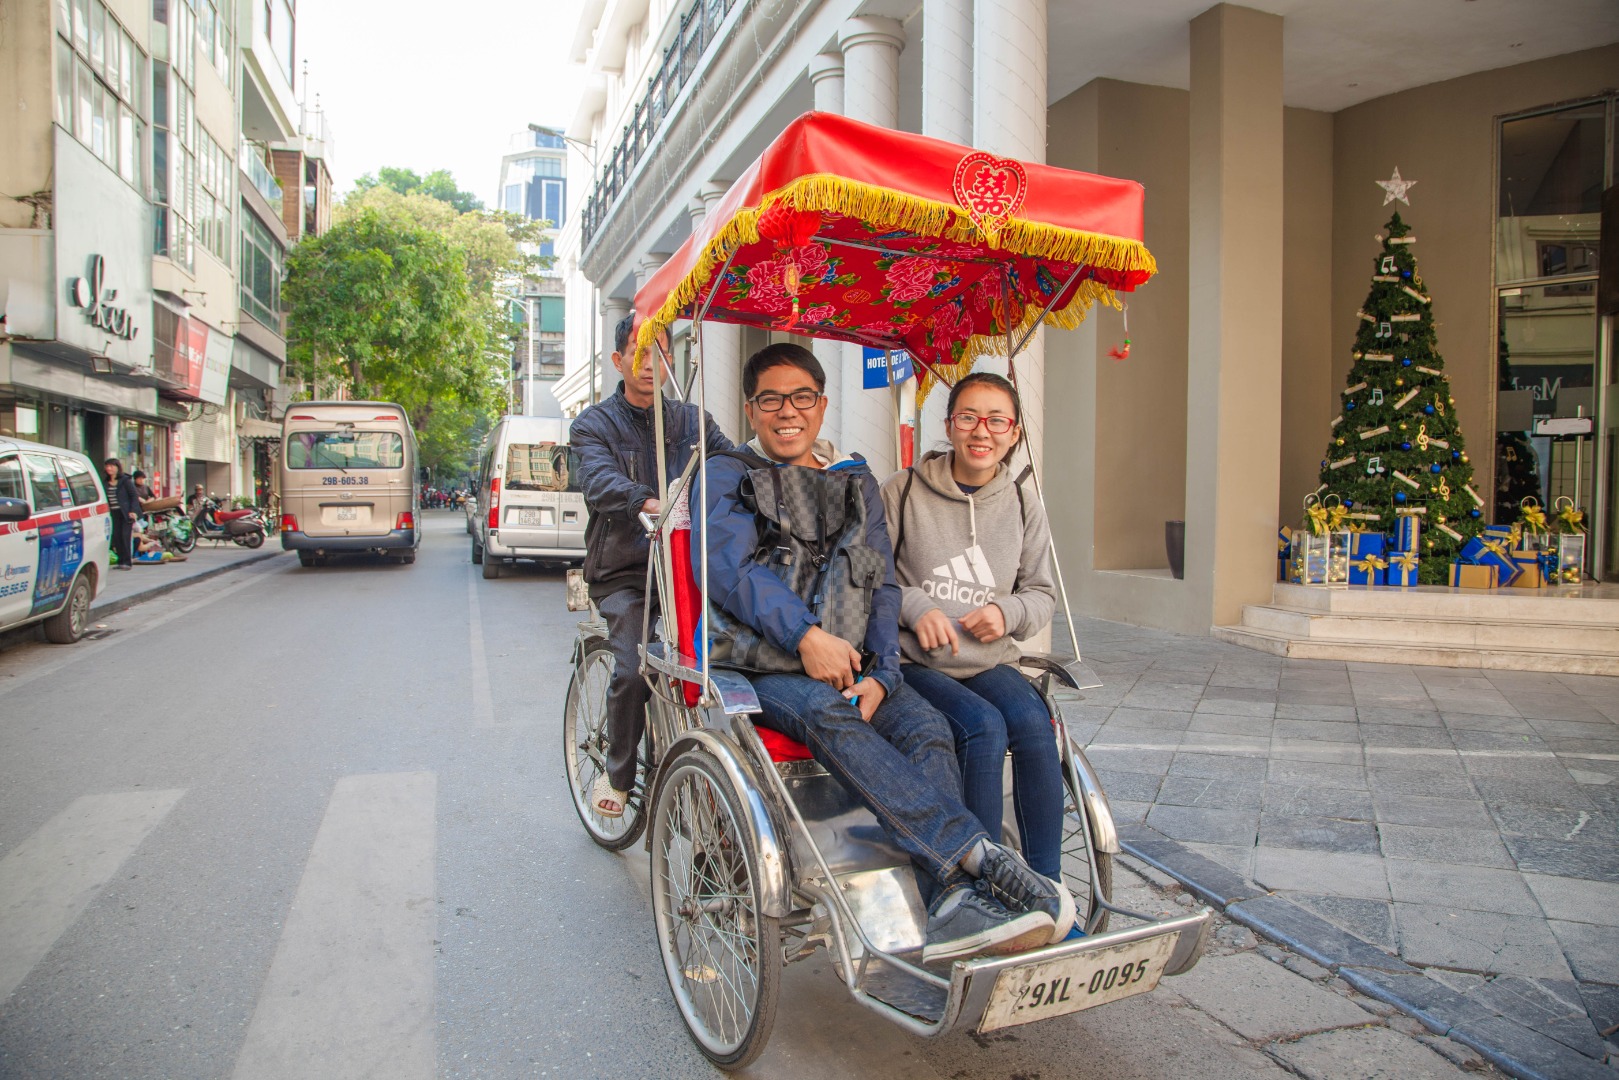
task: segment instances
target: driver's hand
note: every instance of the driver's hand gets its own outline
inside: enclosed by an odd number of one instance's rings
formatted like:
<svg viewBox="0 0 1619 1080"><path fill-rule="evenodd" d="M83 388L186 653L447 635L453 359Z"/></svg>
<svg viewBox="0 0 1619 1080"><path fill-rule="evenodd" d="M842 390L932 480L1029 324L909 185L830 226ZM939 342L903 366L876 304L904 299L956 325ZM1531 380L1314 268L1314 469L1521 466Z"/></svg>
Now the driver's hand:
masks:
<svg viewBox="0 0 1619 1080"><path fill-rule="evenodd" d="M921 647L929 652L949 644L952 656L959 655L959 643L952 621L939 608L930 610L917 620L914 629Z"/></svg>
<svg viewBox="0 0 1619 1080"><path fill-rule="evenodd" d="M641 507L641 511L656 518L661 509L661 502L656 498L652 498L645 501Z"/></svg>
<svg viewBox="0 0 1619 1080"><path fill-rule="evenodd" d="M970 612L960 620L963 628L982 643L988 643L998 640L1006 634L1006 626L1004 614L998 605L991 603Z"/></svg>
<svg viewBox="0 0 1619 1080"><path fill-rule="evenodd" d="M827 632L819 626L812 626L801 639L797 650L808 676L841 691L853 686L861 663L860 652L848 642Z"/></svg>
<svg viewBox="0 0 1619 1080"><path fill-rule="evenodd" d="M886 697L886 691L880 682L870 677L860 680L844 692L844 696L857 706L864 721L870 723L875 712Z"/></svg>

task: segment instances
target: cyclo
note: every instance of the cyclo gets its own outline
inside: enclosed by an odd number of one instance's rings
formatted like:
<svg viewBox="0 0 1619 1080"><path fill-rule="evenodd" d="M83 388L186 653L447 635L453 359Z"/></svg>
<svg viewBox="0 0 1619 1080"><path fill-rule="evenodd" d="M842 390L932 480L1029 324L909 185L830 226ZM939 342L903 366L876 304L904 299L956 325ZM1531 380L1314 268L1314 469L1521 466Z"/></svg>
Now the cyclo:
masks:
<svg viewBox="0 0 1619 1080"><path fill-rule="evenodd" d="M762 1052L772 1028L782 967L824 948L853 999L916 1034L937 1035L966 1025L985 1031L1054 1017L1151 990L1162 976L1187 972L1201 955L1212 917L1208 909L1166 920L1117 907L1111 900L1112 860L1121 848L1102 785L1063 721L1061 702L1099 684L1079 659L1026 654L1019 665L1049 703L1066 789L1062 874L1075 899L1086 936L1015 955L958 960L939 971L919 962L927 918L907 857L883 836L874 819L801 745L754 722L760 705L744 673L711 665L705 615L709 553L700 550L693 573L689 506L705 506L702 432L690 463L673 483L660 484L660 516L640 515L652 545L646 583L664 615L643 627L642 672L653 690L635 790L618 820L596 815L589 794L605 762L605 696L614 663L599 616L580 624L563 726L567 778L580 819L595 843L625 849L650 828L652 906L664 970L681 1016L701 1052L722 1068L741 1068ZM702 329L705 322L739 323L911 353L927 378L949 384L985 352L1005 352L1015 383L1017 354L1041 322L1074 327L1091 303L1134 288L1156 269L1141 241L1144 194L1139 184L1003 159L952 144L812 112L791 123L636 297L640 344L662 389L703 402ZM694 352L691 374L681 386L661 332L688 319ZM661 410L654 409L659 478L667 477ZM1071 641L1077 641L1059 569L1056 577ZM1015 815L1008 811L1003 840L1016 847Z"/></svg>

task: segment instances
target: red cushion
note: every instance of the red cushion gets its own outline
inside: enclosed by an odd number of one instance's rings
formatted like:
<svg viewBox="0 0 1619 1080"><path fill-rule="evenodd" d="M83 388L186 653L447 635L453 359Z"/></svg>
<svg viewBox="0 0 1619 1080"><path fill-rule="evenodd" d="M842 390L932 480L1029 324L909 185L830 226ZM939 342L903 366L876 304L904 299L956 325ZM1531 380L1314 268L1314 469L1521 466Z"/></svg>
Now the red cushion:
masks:
<svg viewBox="0 0 1619 1080"><path fill-rule="evenodd" d="M812 759L812 754L803 744L781 733L759 725L756 730L771 760L775 762L792 762Z"/></svg>

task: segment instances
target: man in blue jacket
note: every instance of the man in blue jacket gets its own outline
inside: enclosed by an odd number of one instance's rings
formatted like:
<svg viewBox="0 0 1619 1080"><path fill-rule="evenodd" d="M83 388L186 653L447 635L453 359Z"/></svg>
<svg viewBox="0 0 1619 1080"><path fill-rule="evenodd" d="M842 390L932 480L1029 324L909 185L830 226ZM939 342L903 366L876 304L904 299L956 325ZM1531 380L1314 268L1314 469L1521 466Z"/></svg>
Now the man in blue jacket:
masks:
<svg viewBox="0 0 1619 1080"><path fill-rule="evenodd" d="M817 439L827 406L824 371L812 353L796 344L777 343L750 357L742 373L747 415L757 435L745 450L774 464L844 472L863 490L867 544L886 560L885 580L871 593L864 639L859 645L829 633L806 601L760 558L761 528L758 516L745 504L742 480L753 466L733 455L708 461L702 543L707 543L709 601L784 652L799 657L803 673L748 673L762 710L761 723L805 744L815 758L872 812L889 836L920 868L929 902L925 963L981 954L1015 952L1063 939L1075 921L1074 905L1066 890L1035 873L1013 852L991 841L980 823L963 804L953 737L947 720L902 681L898 624L900 597L878 485L861 458L840 459L830 443ZM863 678L861 645L875 661Z"/></svg>
<svg viewBox="0 0 1619 1080"><path fill-rule="evenodd" d="M653 402L656 396L653 365L661 360L653 349L642 356L637 370L632 349L636 319L631 314L616 325L612 362L623 378L613 396L582 411L571 426L570 443L579 456L578 482L591 515L586 526L584 574L591 596L607 624L615 665L606 703L609 746L606 773L596 779L591 804L602 817L620 818L635 779L638 747L643 734L650 689L640 672L639 653L646 604L645 583L650 544L637 515L659 513ZM699 422L697 406L664 398L663 404L667 483L679 478L696 447ZM732 443L711 416L706 417L707 451L712 454L732 449Z"/></svg>

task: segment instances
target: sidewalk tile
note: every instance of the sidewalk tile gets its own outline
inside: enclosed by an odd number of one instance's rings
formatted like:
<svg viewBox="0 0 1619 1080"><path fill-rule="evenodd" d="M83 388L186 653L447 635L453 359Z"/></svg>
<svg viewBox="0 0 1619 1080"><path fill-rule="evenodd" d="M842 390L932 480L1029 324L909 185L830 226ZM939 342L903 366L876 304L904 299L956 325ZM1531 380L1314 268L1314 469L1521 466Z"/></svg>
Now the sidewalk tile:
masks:
<svg viewBox="0 0 1619 1080"><path fill-rule="evenodd" d="M1379 706L1358 706L1356 712L1361 723L1369 723L1427 727L1444 726L1440 712L1432 709L1410 709Z"/></svg>
<svg viewBox="0 0 1619 1080"><path fill-rule="evenodd" d="M1570 978L1570 971L1561 949L1543 918L1478 911L1467 912L1448 906L1395 902L1394 909L1402 959L1419 966L1437 966L1494 974L1511 974L1541 978Z"/></svg>
<svg viewBox="0 0 1619 1080"><path fill-rule="evenodd" d="M1369 793L1355 789L1322 787L1314 784L1290 784L1268 783L1265 787L1263 809L1268 813L1369 821L1374 818L1372 797Z"/></svg>
<svg viewBox="0 0 1619 1080"><path fill-rule="evenodd" d="M1268 756L1271 741L1269 737L1262 737L1216 732L1190 730L1181 738L1179 749L1185 752Z"/></svg>
<svg viewBox="0 0 1619 1080"><path fill-rule="evenodd" d="M1357 719L1355 706L1346 704L1338 705L1319 705L1277 704L1276 715L1278 719L1309 720L1331 722L1353 722Z"/></svg>
<svg viewBox="0 0 1619 1080"><path fill-rule="evenodd" d="M1415 970L1402 960L1341 929L1287 898L1273 895L1255 897L1230 906L1226 912L1231 918L1276 940L1321 966L1331 968L1347 966L1366 967L1386 971L1407 972Z"/></svg>
<svg viewBox="0 0 1619 1080"><path fill-rule="evenodd" d="M1192 731L1239 735L1262 738L1270 738L1275 722L1270 716L1249 716L1210 712L1194 713L1188 730Z"/></svg>
<svg viewBox="0 0 1619 1080"><path fill-rule="evenodd" d="M1279 733L1272 738L1271 755L1273 759L1316 762L1359 766L1364 763L1364 748L1360 742L1331 742L1310 738L1287 737Z"/></svg>
<svg viewBox="0 0 1619 1080"><path fill-rule="evenodd" d="M1103 745L1087 746L1087 756L1096 767L1110 770L1149 773L1160 773L1167 769L1175 755L1174 751L1144 749L1122 746Z"/></svg>
<svg viewBox="0 0 1619 1080"><path fill-rule="evenodd" d="M1392 898L1397 902L1443 906L1454 912L1490 912L1523 916L1540 916L1541 909L1519 875L1510 870L1458 864L1434 860L1419 861L1391 858L1384 862Z"/></svg>
<svg viewBox="0 0 1619 1080"><path fill-rule="evenodd" d="M1364 723L1358 725L1359 738L1368 746L1399 748L1411 748L1454 749L1454 744L1450 732L1440 727L1416 727L1403 725Z"/></svg>
<svg viewBox="0 0 1619 1080"><path fill-rule="evenodd" d="M1574 968L1574 975L1586 983L1619 983L1619 926L1592 926L1588 923L1569 923L1549 919L1546 923L1562 945L1562 952L1569 957L1569 967Z"/></svg>
<svg viewBox="0 0 1619 1080"><path fill-rule="evenodd" d="M1238 846L1193 842L1188 842L1185 847L1220 865L1247 880L1252 878L1255 848L1251 846Z"/></svg>
<svg viewBox="0 0 1619 1080"><path fill-rule="evenodd" d="M1619 849L1600 840L1593 842L1573 842L1530 837L1506 836L1505 841L1520 870L1526 873L1537 873L1608 882L1619 882Z"/></svg>
<svg viewBox="0 0 1619 1080"><path fill-rule="evenodd" d="M1494 829L1495 825L1488 810L1481 801L1470 799L1450 799L1392 793L1378 792L1374 797L1378 821L1393 824L1426 826L1438 829Z"/></svg>
<svg viewBox="0 0 1619 1080"><path fill-rule="evenodd" d="M1493 691L1489 694L1454 694L1444 693L1430 688L1429 697L1441 713L1463 713L1475 715L1492 715L1516 718L1520 714L1504 697Z"/></svg>
<svg viewBox="0 0 1619 1080"><path fill-rule="evenodd" d="M1588 983L1579 983L1578 987L1583 1001L1598 1033L1607 1038L1613 1038L1619 1031L1619 986Z"/></svg>
<svg viewBox="0 0 1619 1080"><path fill-rule="evenodd" d="M1366 769L1358 765L1337 764L1306 761L1272 760L1267 778L1273 783L1318 784L1331 787L1362 789L1367 787Z"/></svg>
<svg viewBox="0 0 1619 1080"><path fill-rule="evenodd" d="M1341 743L1358 738L1358 724L1351 722L1334 722L1314 719L1302 720L1278 719L1273 733L1276 737L1300 740L1309 740Z"/></svg>
<svg viewBox="0 0 1619 1080"><path fill-rule="evenodd" d="M1453 1080L1459 1073L1454 1065L1416 1040L1388 1028L1364 1027L1330 1031L1304 1037L1294 1042L1275 1044L1269 1048L1272 1054L1307 1080Z"/></svg>
<svg viewBox="0 0 1619 1080"><path fill-rule="evenodd" d="M1222 664L1211 676L1209 682L1210 687L1228 687L1257 689L1273 691L1277 688L1280 673L1275 670L1256 670L1226 669Z"/></svg>
<svg viewBox="0 0 1619 1080"><path fill-rule="evenodd" d="M1383 768L1375 767L1368 770L1372 790L1377 793L1421 795L1443 798L1477 798L1478 794L1471 780L1464 775L1433 768Z"/></svg>
<svg viewBox="0 0 1619 1080"><path fill-rule="evenodd" d="M1513 976L1500 976L1489 981L1467 995L1474 1001L1596 1060L1601 1060L1607 1052L1585 1006L1575 981L1556 979L1529 979Z"/></svg>
<svg viewBox="0 0 1619 1080"><path fill-rule="evenodd" d="M1110 800L1116 799L1149 803L1155 800L1162 778L1159 774L1118 771L1107 768L1099 762L1093 762L1102 785Z"/></svg>
<svg viewBox="0 0 1619 1080"><path fill-rule="evenodd" d="M1165 777L1156 800L1161 805L1195 806L1234 809L1259 809L1263 789L1258 782L1172 776Z"/></svg>
<svg viewBox="0 0 1619 1080"><path fill-rule="evenodd" d="M1463 712L1447 711L1440 714L1445 726L1452 731L1485 731L1509 734L1534 734L1536 730L1534 721L1514 716L1496 715L1480 715Z"/></svg>
<svg viewBox="0 0 1619 1080"><path fill-rule="evenodd" d="M1432 861L1508 869L1515 867L1496 829L1437 828L1424 826L1384 823L1378 826L1383 854L1389 858Z"/></svg>
<svg viewBox="0 0 1619 1080"><path fill-rule="evenodd" d="M1536 720L1532 719L1528 721L1542 737L1548 739L1556 737L1598 739L1610 739L1619 738L1619 724L1604 720L1599 722L1583 722L1552 720Z"/></svg>
<svg viewBox="0 0 1619 1080"><path fill-rule="evenodd" d="M1261 781L1264 777L1268 767L1264 758L1200 753L1182 752L1175 753L1168 770L1170 776L1181 776L1212 779Z"/></svg>
<svg viewBox="0 0 1619 1080"><path fill-rule="evenodd" d="M1489 807L1504 834L1517 835L1572 842L1595 839L1619 844L1619 819L1598 810L1588 811L1583 809L1497 804Z"/></svg>
<svg viewBox="0 0 1619 1080"><path fill-rule="evenodd" d="M1591 703L1575 695L1545 695L1510 698L1523 716L1540 719L1589 722L1602 720L1605 716Z"/></svg>
<svg viewBox="0 0 1619 1080"><path fill-rule="evenodd" d="M1544 751L1524 750L1516 753L1512 751L1465 751L1460 753L1468 773L1476 779L1489 779L1502 778L1519 781L1528 781L1543 785L1569 785L1574 783L1567 767ZM1528 756L1540 753L1546 756Z"/></svg>
<svg viewBox="0 0 1619 1080"><path fill-rule="evenodd" d="M1139 682L1120 701L1120 705L1143 709L1192 712L1199 700L1201 688L1172 688L1165 686L1144 688Z"/></svg>
<svg viewBox="0 0 1619 1080"><path fill-rule="evenodd" d="M1503 1017L1492 1016L1465 1022L1451 1032L1452 1038L1477 1051L1489 1061L1513 1075L1560 1080L1612 1080L1614 1073L1604 1065L1581 1055L1558 1042Z"/></svg>
<svg viewBox="0 0 1619 1080"><path fill-rule="evenodd" d="M1147 824L1172 839L1234 845L1252 845L1257 829L1258 811L1159 805L1148 813Z"/></svg>
<svg viewBox="0 0 1619 1080"><path fill-rule="evenodd" d="M1452 730L1452 736L1456 749L1463 751L1505 751L1514 753L1524 751L1544 751L1548 749L1542 738L1532 731L1512 732L1460 728Z"/></svg>
<svg viewBox="0 0 1619 1080"><path fill-rule="evenodd" d="M1595 805L1584 789L1570 779L1557 783L1536 779L1473 775L1472 781L1479 794L1487 803L1509 805L1515 804L1566 809L1594 809Z"/></svg>
<svg viewBox="0 0 1619 1080"><path fill-rule="evenodd" d="M1110 794L1109 801L1109 808L1116 822L1140 822L1144 820L1147 813L1151 808L1152 803L1113 798Z"/></svg>
<svg viewBox="0 0 1619 1080"><path fill-rule="evenodd" d="M1219 698L1205 696L1197 704L1193 712L1198 716L1207 716L1211 715L1270 718L1274 716L1276 706L1273 701L1266 702Z"/></svg>
<svg viewBox="0 0 1619 1080"><path fill-rule="evenodd" d="M1288 895L1291 900L1363 940L1392 952L1397 948L1391 901L1331 895L1314 896L1294 893Z"/></svg>
<svg viewBox="0 0 1619 1080"><path fill-rule="evenodd" d="M1412 769L1463 777L1468 774L1460 754L1456 751L1438 748L1373 746L1368 745L1365 750L1368 764L1375 768L1400 769Z"/></svg>
<svg viewBox="0 0 1619 1080"><path fill-rule="evenodd" d="M1126 705L1116 707L1105 725L1111 730L1124 728L1148 731L1162 731L1179 732L1185 730L1192 717L1191 711L1182 711L1142 708Z"/></svg>
<svg viewBox="0 0 1619 1080"><path fill-rule="evenodd" d="M1266 812L1261 815L1258 843L1264 848L1305 849L1363 855L1376 855L1378 851L1377 829L1372 823L1363 821L1347 821L1324 817L1290 815Z"/></svg>
<svg viewBox="0 0 1619 1080"><path fill-rule="evenodd" d="M1204 959L1192 971L1162 984L1248 1039L1265 1040L1334 1028L1363 1026L1374 1021L1372 1015L1344 997L1310 983L1251 951Z"/></svg>
<svg viewBox="0 0 1619 1080"><path fill-rule="evenodd" d="M1390 897L1383 860L1378 856L1276 848L1261 846L1256 850L1254 880L1268 889L1317 894L1324 894L1387 901Z"/></svg>
<svg viewBox="0 0 1619 1080"><path fill-rule="evenodd" d="M1352 701L1347 689L1292 689L1285 686L1278 691L1277 700L1278 707L1285 705L1296 706L1339 706L1348 705Z"/></svg>

